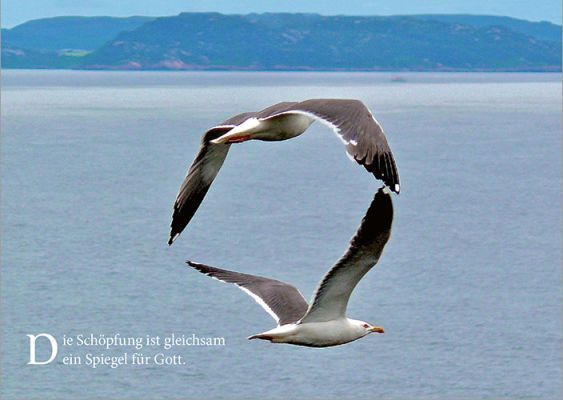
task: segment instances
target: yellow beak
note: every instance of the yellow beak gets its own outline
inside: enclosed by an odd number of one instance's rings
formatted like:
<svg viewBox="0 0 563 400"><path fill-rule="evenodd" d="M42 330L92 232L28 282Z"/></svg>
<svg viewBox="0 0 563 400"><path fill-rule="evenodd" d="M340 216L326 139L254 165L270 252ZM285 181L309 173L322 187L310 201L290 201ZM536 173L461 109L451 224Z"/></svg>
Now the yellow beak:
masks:
<svg viewBox="0 0 563 400"><path fill-rule="evenodd" d="M375 326L371 326L373 327L369 328L369 331L372 332L383 334L384 332L384 331L383 327Z"/></svg>

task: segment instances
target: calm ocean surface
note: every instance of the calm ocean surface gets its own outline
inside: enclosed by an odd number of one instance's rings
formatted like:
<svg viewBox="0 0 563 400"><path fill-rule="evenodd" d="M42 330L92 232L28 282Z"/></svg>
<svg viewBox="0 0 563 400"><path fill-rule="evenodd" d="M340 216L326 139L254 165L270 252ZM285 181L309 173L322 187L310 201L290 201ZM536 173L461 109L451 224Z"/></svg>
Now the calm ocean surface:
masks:
<svg viewBox="0 0 563 400"><path fill-rule="evenodd" d="M2 399L151 398L342 398L460 398L559 399L561 392L561 274L561 82L558 74L400 74L407 82L393 82L394 73L131 73L52 71L2 71L2 298ZM359 98L369 106L386 131L401 174L402 195L393 197L396 211L393 234L378 266L363 279L350 301L349 316L384 326L387 331L337 348L311 349L246 340L247 336L272 328L275 322L244 293L185 268L185 259L288 281L310 297L319 279L345 250L379 183L345 156L340 140L318 123L299 138L279 143L252 142L233 146L224 167L190 226L170 248L166 245L172 203L205 129L236 113L260 109L276 102L317 97ZM90 335L157 336L178 335L225 338L225 347L177 347L163 353L183 355L186 366L124 365L118 368L63 365L62 357L71 354L85 358L87 353L117 355L136 350L62 347L62 336ZM58 359L46 366L29 366L28 334L51 333L59 343ZM44 360L49 354L43 341L37 357ZM160 352L146 347L139 352L149 355Z"/></svg>

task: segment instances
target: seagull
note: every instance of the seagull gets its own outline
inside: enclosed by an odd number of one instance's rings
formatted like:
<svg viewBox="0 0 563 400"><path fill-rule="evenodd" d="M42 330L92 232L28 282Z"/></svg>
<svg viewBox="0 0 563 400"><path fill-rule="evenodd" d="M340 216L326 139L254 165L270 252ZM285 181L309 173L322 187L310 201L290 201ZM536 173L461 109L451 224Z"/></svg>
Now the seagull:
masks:
<svg viewBox="0 0 563 400"><path fill-rule="evenodd" d="M244 142L249 140L278 141L286 140L301 135L316 119L329 126L346 146L346 151L349 158L362 165L378 179L382 180L391 190L398 194L400 190L399 177L393 155L381 127L367 107L360 100L336 99L311 99L300 102L281 102L257 112L246 112L230 118L219 125L212 127L203 135L199 152L189 169L175 200L168 244L172 244L191 220L201 203L226 158L231 144Z"/></svg>
<svg viewBox="0 0 563 400"><path fill-rule="evenodd" d="M233 283L249 295L277 321L277 327L268 331L251 336L247 339L258 339L267 340L273 343L283 343L313 347L324 347L340 345L359 339L370 333L384 333L384 328L346 317L346 310L351 293L362 278L378 261L390 235L393 216L393 207L389 190L383 186L376 194L346 252L334 266L328 271L320 282L309 305L300 292L292 285L273 279L225 270L190 261L186 262L201 273L226 283Z"/></svg>

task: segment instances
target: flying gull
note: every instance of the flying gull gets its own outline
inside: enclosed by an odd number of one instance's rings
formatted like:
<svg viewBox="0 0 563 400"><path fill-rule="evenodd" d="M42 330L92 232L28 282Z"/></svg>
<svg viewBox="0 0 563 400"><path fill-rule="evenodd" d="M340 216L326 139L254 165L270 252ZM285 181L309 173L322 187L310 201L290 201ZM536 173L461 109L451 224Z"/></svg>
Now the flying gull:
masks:
<svg viewBox="0 0 563 400"><path fill-rule="evenodd" d="M347 251L340 259L325 275L319 284L310 305L294 286L277 280L225 270L189 261L187 263L200 272L221 281L234 284L248 294L276 320L277 328L252 336L248 338L268 340L273 343L284 343L314 347L325 347L339 345L356 340L372 332L383 333L383 328L361 321L347 318L345 314L349 298L355 287L362 278L377 262L390 235L393 216L393 208L390 194L386 188L381 188L376 194L357 232L353 238Z"/></svg>
<svg viewBox="0 0 563 400"><path fill-rule="evenodd" d="M173 209L170 235L168 243L170 246L191 220L224 162L231 144L249 140L276 141L286 140L302 134L316 119L332 128L345 145L348 156L364 167L378 179L382 180L393 192L400 193L399 177L394 158L381 127L366 106L358 100L334 99L312 99L301 102L282 102L257 112L248 112L237 115L210 129L203 135L199 152L191 165L178 193Z"/></svg>

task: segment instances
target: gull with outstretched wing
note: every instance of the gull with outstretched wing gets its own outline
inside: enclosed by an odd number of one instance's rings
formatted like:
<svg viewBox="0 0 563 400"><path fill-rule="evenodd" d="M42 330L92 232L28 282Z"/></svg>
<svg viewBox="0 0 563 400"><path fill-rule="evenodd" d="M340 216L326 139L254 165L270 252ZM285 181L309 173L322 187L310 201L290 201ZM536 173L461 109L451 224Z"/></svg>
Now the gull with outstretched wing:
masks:
<svg viewBox="0 0 563 400"><path fill-rule="evenodd" d="M200 149L181 186L174 204L171 228L168 244L171 245L191 220L201 203L226 158L231 144L244 142L249 140L278 141L286 140L300 135L316 120L328 125L345 144L347 155L365 168L397 194L400 190L399 177L394 158L382 128L365 105L360 100L336 99L312 99L300 102L282 102L257 112L248 112L237 115L210 129L203 135Z"/></svg>
<svg viewBox="0 0 563 400"><path fill-rule="evenodd" d="M346 252L340 259L325 275L319 284L310 305L294 286L277 280L226 270L188 261L189 265L204 274L221 281L234 284L248 294L276 320L277 328L249 337L249 339L261 339L276 343L284 343L314 347L325 347L339 345L356 340L372 332L383 333L384 329L359 320L351 319L346 316L347 305L352 292L358 283L371 268L377 263L390 236L393 217L393 206L389 192L384 186L376 194Z"/></svg>

